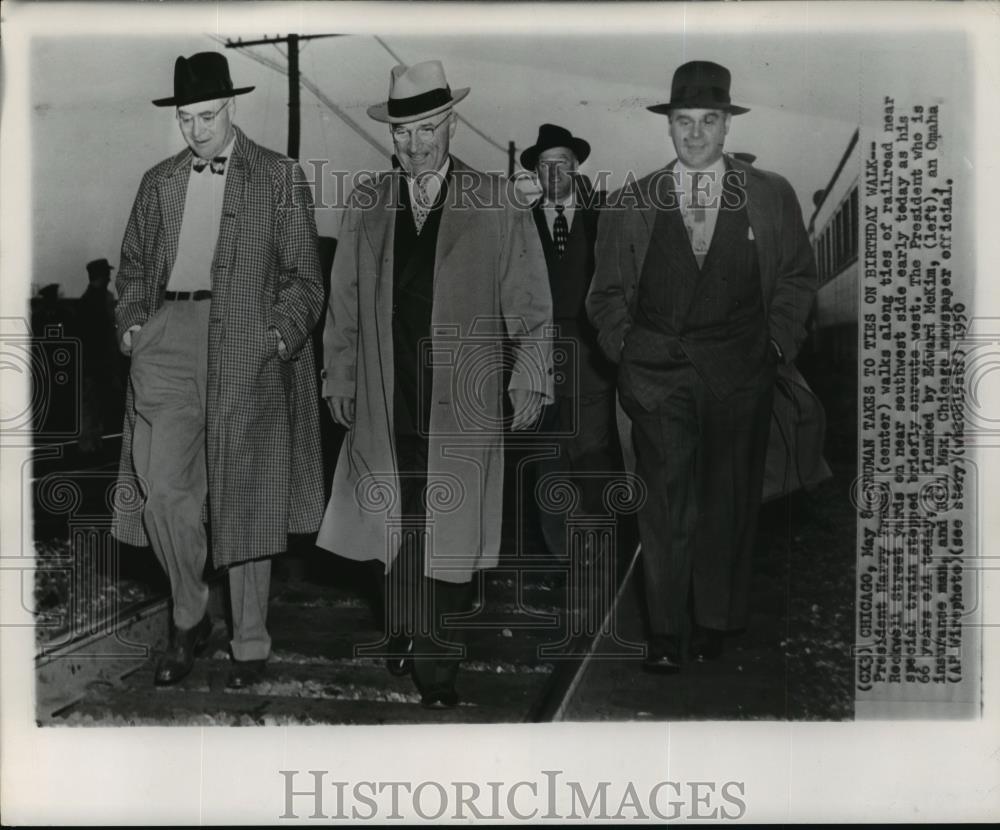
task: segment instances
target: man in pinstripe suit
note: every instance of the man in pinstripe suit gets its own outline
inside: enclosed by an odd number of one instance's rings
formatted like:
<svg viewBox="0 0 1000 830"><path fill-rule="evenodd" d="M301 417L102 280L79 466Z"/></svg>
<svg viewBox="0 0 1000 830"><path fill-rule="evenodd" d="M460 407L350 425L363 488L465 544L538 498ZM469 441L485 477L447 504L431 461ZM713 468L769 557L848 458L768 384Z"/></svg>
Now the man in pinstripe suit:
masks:
<svg viewBox="0 0 1000 830"><path fill-rule="evenodd" d="M228 567L233 623L232 654L235 661L226 685L238 689L260 678L271 647L266 625L271 556L285 550L289 533L311 533L318 528L324 503L311 333L323 306L323 296L311 195L299 165L250 141L233 123L236 98L254 87L234 88L226 59L218 53L201 53L175 61L174 96L153 101L156 106L173 106L187 149L151 168L143 178L125 233L120 262L116 319L122 349L132 360L113 533L132 545L150 544L171 581L174 626L170 647L156 668L156 685L176 684L191 671L196 653L206 642L213 627L207 611L209 592L203 574L210 545L215 567Z"/></svg>

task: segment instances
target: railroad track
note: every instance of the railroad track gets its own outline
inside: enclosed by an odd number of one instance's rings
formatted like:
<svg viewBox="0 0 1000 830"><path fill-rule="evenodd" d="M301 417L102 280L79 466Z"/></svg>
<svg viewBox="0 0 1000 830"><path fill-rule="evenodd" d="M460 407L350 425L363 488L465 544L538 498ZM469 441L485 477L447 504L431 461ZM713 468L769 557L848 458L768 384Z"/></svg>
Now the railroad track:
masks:
<svg viewBox="0 0 1000 830"><path fill-rule="evenodd" d="M620 595L622 579L634 557L634 538L615 544L617 536L603 536L604 555L588 563L579 555L562 562L547 556L507 555L496 569L482 574L477 605L464 621L466 650L457 687L465 703L445 713L424 711L410 679L389 676L379 655L380 628L372 597L371 568L343 561L299 538L291 553L276 560L269 616L273 650L265 680L253 689L236 693L223 688L230 663L222 579L215 581L210 608L216 624L208 648L189 677L174 687L155 689L152 678L156 655L166 646L169 633L169 601L163 590L163 580L149 551L120 551L109 535L106 494L116 478L117 457L112 436L106 436L106 453L83 468L71 452L44 449L33 466L36 538L75 538L66 555L72 592L93 589L90 559L73 561L85 545L112 581L144 559L150 583L160 586L139 603L107 608L67 622L76 632L47 643L40 642L36 658L37 719L40 724L108 724L403 723L428 721L505 722L550 720L560 715L595 639L607 628L607 620ZM504 551L533 547L522 539L504 539ZM52 494L72 491L72 500Z"/></svg>
<svg viewBox="0 0 1000 830"><path fill-rule="evenodd" d="M268 621L273 641L267 676L258 686L236 692L223 688L229 663L221 592L214 593L215 627L206 652L186 679L174 687L156 689L151 682L156 653L167 644L169 604L163 597L124 610L106 629L40 649L36 659L37 719L41 725L149 725L351 724L446 722L515 722L553 720L563 711L591 647L620 593L620 580L604 609L582 609L567 599L567 583L558 570L537 565L522 569L510 563L484 575L482 599L465 626L467 652L457 684L464 703L450 711L425 711L409 679L389 676L378 653L380 633L368 604L358 592L295 576L275 582ZM590 564L576 575L585 577L596 565ZM598 620L596 630L589 630L587 620Z"/></svg>

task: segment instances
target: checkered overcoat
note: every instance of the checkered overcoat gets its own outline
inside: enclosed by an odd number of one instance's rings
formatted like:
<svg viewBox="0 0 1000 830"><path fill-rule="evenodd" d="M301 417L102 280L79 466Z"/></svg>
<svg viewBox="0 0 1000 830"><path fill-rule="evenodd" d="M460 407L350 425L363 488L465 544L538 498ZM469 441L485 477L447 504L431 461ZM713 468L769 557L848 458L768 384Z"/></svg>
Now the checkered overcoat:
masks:
<svg viewBox="0 0 1000 830"><path fill-rule="evenodd" d="M307 533L317 530L324 508L314 356L310 336L324 305L311 192L299 165L252 142L238 128L228 171L218 240L211 268L212 308L210 313L206 437L209 493L206 507L214 565L221 567L285 551L288 533ZM144 175L127 226L120 259L116 319L119 338L130 326L143 324L160 307L177 250L192 155L187 149L153 167ZM127 395L118 487L114 507L113 534L133 546L148 544L142 521L142 501L132 462L132 435L136 417L131 386ZM288 348L289 359L280 359L270 327L276 326Z"/></svg>

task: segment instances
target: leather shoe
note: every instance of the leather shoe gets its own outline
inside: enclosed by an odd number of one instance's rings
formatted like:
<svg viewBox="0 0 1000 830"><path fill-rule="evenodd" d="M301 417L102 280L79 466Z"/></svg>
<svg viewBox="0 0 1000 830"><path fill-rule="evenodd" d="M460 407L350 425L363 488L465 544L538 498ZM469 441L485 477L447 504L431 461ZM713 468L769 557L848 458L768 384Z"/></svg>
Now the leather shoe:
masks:
<svg viewBox="0 0 1000 830"><path fill-rule="evenodd" d="M196 655L202 652L212 632L212 621L207 613L197 625L189 629L174 628L171 645L168 650L160 659L157 664L154 677L154 685L159 686L175 685L191 672Z"/></svg>
<svg viewBox="0 0 1000 830"><path fill-rule="evenodd" d="M665 638L661 640L652 640L647 643L647 655L643 661L643 669L648 672L662 674L674 674L680 671L682 663L679 649L671 638Z"/></svg>
<svg viewBox="0 0 1000 830"><path fill-rule="evenodd" d="M233 689L242 689L253 685L262 679L265 671L266 661L265 659L243 661L234 659L234 665L230 670L226 682L226 688Z"/></svg>
<svg viewBox="0 0 1000 830"><path fill-rule="evenodd" d="M724 631L698 626L692 635L691 650L692 657L700 661L717 660L722 654L724 649Z"/></svg>
<svg viewBox="0 0 1000 830"><path fill-rule="evenodd" d="M440 710L453 708L459 704L459 698L455 690L450 688L443 688L426 692L422 696L421 704L425 709Z"/></svg>
<svg viewBox="0 0 1000 830"><path fill-rule="evenodd" d="M405 676L412 671L412 653L414 646L413 638L406 635L394 635L389 638L388 649L389 656L386 657L386 666L390 674L397 677Z"/></svg>

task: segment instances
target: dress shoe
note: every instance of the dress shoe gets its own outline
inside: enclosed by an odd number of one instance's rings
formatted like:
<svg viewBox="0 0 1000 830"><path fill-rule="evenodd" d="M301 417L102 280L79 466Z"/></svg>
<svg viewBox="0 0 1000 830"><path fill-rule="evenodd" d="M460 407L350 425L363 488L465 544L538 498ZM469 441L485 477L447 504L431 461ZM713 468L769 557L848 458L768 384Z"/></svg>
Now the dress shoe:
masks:
<svg viewBox="0 0 1000 830"><path fill-rule="evenodd" d="M674 674L680 671L682 663L679 648L673 638L651 639L647 644L647 655L643 661L643 669L648 672L660 674Z"/></svg>
<svg viewBox="0 0 1000 830"><path fill-rule="evenodd" d="M189 629L174 629L170 647L157 664L154 677L155 686L164 686L176 684L191 672L196 655L202 652L212 632L212 621L207 613L197 625Z"/></svg>
<svg viewBox="0 0 1000 830"><path fill-rule="evenodd" d="M693 658L700 661L705 661L718 659L722 655L724 647L724 631L697 626L692 636L691 647L690 651Z"/></svg>
<svg viewBox="0 0 1000 830"><path fill-rule="evenodd" d="M441 688L425 692L422 696L421 704L424 708L434 710L442 710L454 708L459 702L459 698L456 692L453 688Z"/></svg>
<svg viewBox="0 0 1000 830"><path fill-rule="evenodd" d="M234 664L229 673L226 682L226 688L233 689L242 689L254 685L262 679L265 671L266 660L262 659L255 660L234 660Z"/></svg>
<svg viewBox="0 0 1000 830"><path fill-rule="evenodd" d="M414 646L413 638L406 635L394 635L389 638L388 649L389 656L386 657L386 666L390 674L397 677L405 676L412 671L412 653Z"/></svg>

